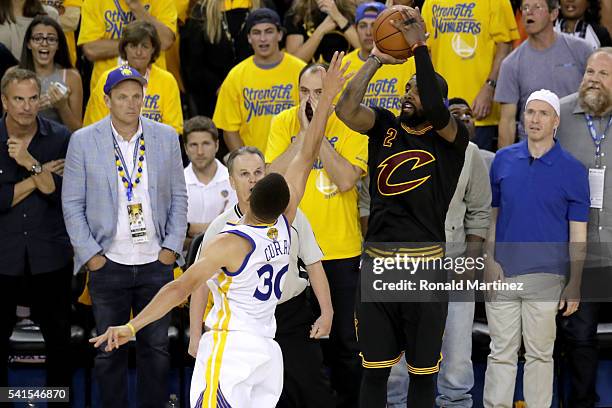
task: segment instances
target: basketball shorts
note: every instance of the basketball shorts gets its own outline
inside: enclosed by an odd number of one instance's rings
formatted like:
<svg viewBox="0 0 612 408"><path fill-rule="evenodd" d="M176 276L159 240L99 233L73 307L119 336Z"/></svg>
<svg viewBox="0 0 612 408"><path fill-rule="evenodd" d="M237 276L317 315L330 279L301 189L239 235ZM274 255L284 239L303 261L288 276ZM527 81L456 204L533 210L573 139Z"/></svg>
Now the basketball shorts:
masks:
<svg viewBox="0 0 612 408"><path fill-rule="evenodd" d="M234 331L227 332L219 331L208 331L202 337L200 341L190 389L190 402L192 408L243 408L247 407L274 408L281 395L283 384L283 370L282 355L279 345L272 339L254 335L250 333Z"/></svg>
<svg viewBox="0 0 612 408"><path fill-rule="evenodd" d="M420 375L438 373L442 358L441 349L443 336L447 313L447 302L428 302L424 303L408 302L357 302L355 322L363 368L381 368L390 367L399 362L404 352L409 374Z"/></svg>

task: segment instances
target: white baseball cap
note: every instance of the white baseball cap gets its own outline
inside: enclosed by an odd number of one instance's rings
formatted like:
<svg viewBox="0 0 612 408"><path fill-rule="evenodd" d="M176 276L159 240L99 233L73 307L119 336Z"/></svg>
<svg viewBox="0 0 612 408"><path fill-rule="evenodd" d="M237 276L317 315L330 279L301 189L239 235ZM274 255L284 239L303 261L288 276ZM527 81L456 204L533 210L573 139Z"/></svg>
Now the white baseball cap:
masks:
<svg viewBox="0 0 612 408"><path fill-rule="evenodd" d="M550 91L545 89L541 89L532 93L527 100L525 104L525 110L530 101L537 100L543 101L549 104L555 111L558 117L560 117L560 102L558 96L554 93Z"/></svg>

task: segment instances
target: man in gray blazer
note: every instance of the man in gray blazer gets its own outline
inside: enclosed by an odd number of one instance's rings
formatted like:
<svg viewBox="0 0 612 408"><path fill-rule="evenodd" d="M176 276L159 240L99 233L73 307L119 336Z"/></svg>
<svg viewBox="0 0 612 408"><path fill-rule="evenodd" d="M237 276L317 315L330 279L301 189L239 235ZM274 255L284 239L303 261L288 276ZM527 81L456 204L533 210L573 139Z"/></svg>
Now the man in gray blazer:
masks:
<svg viewBox="0 0 612 408"><path fill-rule="evenodd" d="M124 66L116 69L109 74L104 87L105 100L111 114L102 120L74 133L69 144L65 165L62 200L65 223L75 252L75 269L86 266L89 271L89 289L98 333L104 333L109 326L118 325L130 318L130 312L137 314L173 276L173 266L182 248L187 226L187 196L178 137L173 129L140 116L146 80L134 69ZM167 400L167 386L169 363L167 330L169 325L169 315L136 334L137 346L138 400L141 407L164 407ZM128 407L127 383L128 348L105 352L100 349L95 361L95 373L104 407Z"/></svg>

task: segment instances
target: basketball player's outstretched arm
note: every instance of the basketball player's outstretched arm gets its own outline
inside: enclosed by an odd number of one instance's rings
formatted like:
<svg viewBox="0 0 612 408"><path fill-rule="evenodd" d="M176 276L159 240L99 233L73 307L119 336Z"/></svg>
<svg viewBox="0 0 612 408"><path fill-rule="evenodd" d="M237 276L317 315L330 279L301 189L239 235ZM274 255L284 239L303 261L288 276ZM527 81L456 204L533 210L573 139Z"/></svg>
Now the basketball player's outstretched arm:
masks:
<svg viewBox="0 0 612 408"><path fill-rule="evenodd" d="M418 8L409 10L405 9L400 10L403 21L389 21L395 28L402 32L408 44L412 49L415 59L417 83L419 94L425 115L436 131L440 136L449 142L454 142L457 135L457 123L444 103L444 99L440 89L426 43L426 36L424 22ZM461 140L464 150L467 145L468 141L466 132L465 140Z"/></svg>
<svg viewBox="0 0 612 408"><path fill-rule="evenodd" d="M319 151L328 119L331 113L333 100L340 92L345 83L351 75L345 75L349 64L341 65L345 52L335 52L326 73L321 67L320 71L322 76L323 90L313 117L303 137L299 139L300 146L290 163L284 176L290 188L290 201L285 212L287 218L291 224L295 217L295 213L304 193L306 182Z"/></svg>
<svg viewBox="0 0 612 408"><path fill-rule="evenodd" d="M335 111L337 115L348 127L357 132L362 133L368 132L375 125L375 114L373 110L362 102L369 83L376 72L381 66L378 61L385 64L400 64L406 61L398 59L382 53L375 48L370 53L379 59L368 58L364 64L359 70L351 81L347 85L336 106Z"/></svg>
<svg viewBox="0 0 612 408"><path fill-rule="evenodd" d="M198 288L208 280L223 267L232 270L238 270L243 260L252 249L251 244L243 238L233 234L221 234L214 238L204 249L199 261L193 265L179 278L164 285L144 309L129 322L123 325L109 327L105 333L89 340L96 348L106 343L104 350L108 352L119 347L129 341L138 330L163 317L175 307L182 303L194 290Z"/></svg>

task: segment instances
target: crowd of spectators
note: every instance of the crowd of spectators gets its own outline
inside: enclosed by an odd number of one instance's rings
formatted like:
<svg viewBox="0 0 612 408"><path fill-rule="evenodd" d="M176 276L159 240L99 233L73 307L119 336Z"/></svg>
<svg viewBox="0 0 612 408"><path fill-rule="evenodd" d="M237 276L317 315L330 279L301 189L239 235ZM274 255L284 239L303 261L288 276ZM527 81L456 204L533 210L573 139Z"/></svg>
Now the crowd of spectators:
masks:
<svg viewBox="0 0 612 408"><path fill-rule="evenodd" d="M98 333L140 309L171 276L171 265L181 266L192 240L205 233L208 241L216 219L239 220L253 184L268 170L284 173L316 108L322 85L318 70L338 51L346 51L352 73L363 67L374 47L373 23L383 10L394 5L419 6L429 34L427 43L435 70L447 80L450 112L467 126L471 136L462 175L446 219L446 239L450 242L540 241L611 242L612 176L605 177L612 118L612 0L389 0L385 3L354 0L81 0L0 0L0 68L3 117L0 121L0 287L2 331L0 342L0 386L7 386L8 341L16 321L15 306L28 303L48 345L48 384L65 384L69 374L61 362L68 354L70 278L73 272L89 272L88 286ZM369 189L377 184L368 173L368 140L330 112L324 142L311 172L294 227L301 248L295 256L295 290L278 308L281 323L288 387L278 406L293 407L302 399L312 406L356 407L362 368L353 316L361 253L369 215ZM550 403L552 351L556 330L557 305L525 312L513 308L529 298L487 303L492 341L484 397L485 407L511 406L507 389L517 375L515 365L522 335L529 356L525 392L528 406L543 407ZM557 316L572 369L570 407L593 407L596 402L598 303L584 302L571 313ZM475 314L473 302L450 303L438 386L440 406L472 406L471 326ZM369 83L362 103L400 114L405 87L416 71L413 58L399 65L382 65ZM122 406L127 399L125 353L99 353L95 369L107 406ZM138 337L140 371L155 379L167 374L167 320ZM304 355L292 355L296 348L308 347L293 338L316 321L330 338L322 343L322 352L308 348ZM405 406L408 374L397 364L389 381L388 407ZM295 368L308 363L308 373L321 373L321 363L329 367L329 383L310 381L319 398L300 398L305 387ZM135 250L135 226L123 219L126 206L143 214L148 236L147 248ZM153 382L139 385L139 398L155 405L166 401L164 388ZM533 225L543 190L565 203ZM549 128L550 145L538 154L528 149L536 131ZM117 79L117 67L124 67L145 86L140 94ZM545 109L528 108L529 96L542 88L550 92L538 100L554 101ZM304 298L308 276L317 301ZM561 282L552 297L563 297L564 279L556 277ZM135 281L122 281L127 271L134 271ZM563 172L568 173L559 185L550 183ZM316 313L299 314L303 307L313 307ZM512 278L522 274L503 271L501 277ZM568 223L553 231L554 220ZM585 271L608 269L587 264ZM198 314L206 301L197 298ZM183 167L179 146L189 164ZM134 196L142 209L131 208ZM35 295L21 296L23 287ZM507 199L521 196L520 204Z"/></svg>

